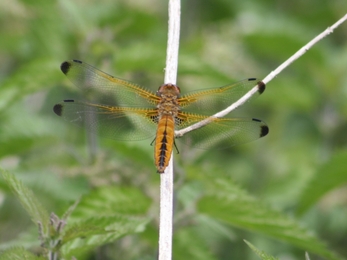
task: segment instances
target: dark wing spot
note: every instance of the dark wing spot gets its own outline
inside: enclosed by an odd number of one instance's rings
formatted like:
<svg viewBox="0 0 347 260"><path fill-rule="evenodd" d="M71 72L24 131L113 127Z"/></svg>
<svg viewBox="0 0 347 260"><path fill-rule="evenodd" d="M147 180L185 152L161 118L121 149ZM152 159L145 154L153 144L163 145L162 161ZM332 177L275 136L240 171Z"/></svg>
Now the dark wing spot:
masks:
<svg viewBox="0 0 347 260"><path fill-rule="evenodd" d="M73 61L77 63L83 64L82 63L82 61L74 59Z"/></svg>
<svg viewBox="0 0 347 260"><path fill-rule="evenodd" d="M265 83L261 81L260 81L256 84L258 84L258 91L261 95L265 90L265 86L266 87Z"/></svg>
<svg viewBox="0 0 347 260"><path fill-rule="evenodd" d="M53 108L54 113L58 115L58 116L62 116L62 114L63 106L60 104L56 104Z"/></svg>
<svg viewBox="0 0 347 260"><path fill-rule="evenodd" d="M64 102L75 102L75 100L64 100Z"/></svg>
<svg viewBox="0 0 347 260"><path fill-rule="evenodd" d="M266 136L269 132L269 130L268 126L264 125L262 125L261 128L260 137L262 137Z"/></svg>
<svg viewBox="0 0 347 260"><path fill-rule="evenodd" d="M69 72L71 65L71 63L67 61L66 61L62 63L60 67L62 72L65 74L67 74Z"/></svg>
<svg viewBox="0 0 347 260"><path fill-rule="evenodd" d="M257 79L255 78L248 78L248 81L255 81Z"/></svg>
<svg viewBox="0 0 347 260"><path fill-rule="evenodd" d="M269 129L267 125L261 120L260 119L252 118L252 120L258 122L263 123L260 126L260 133L259 137L263 137L267 135L269 133Z"/></svg>

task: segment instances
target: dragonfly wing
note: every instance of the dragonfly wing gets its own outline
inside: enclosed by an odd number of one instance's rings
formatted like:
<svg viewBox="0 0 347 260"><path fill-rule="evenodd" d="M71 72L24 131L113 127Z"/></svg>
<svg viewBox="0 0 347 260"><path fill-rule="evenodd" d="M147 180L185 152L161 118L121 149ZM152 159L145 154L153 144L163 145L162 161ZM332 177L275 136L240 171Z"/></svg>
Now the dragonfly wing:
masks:
<svg viewBox="0 0 347 260"><path fill-rule="evenodd" d="M185 111L193 113L203 113L207 115L212 115L221 110L229 106L239 99L254 87L258 85L258 91L252 98L257 96L261 94L265 89L265 84L255 78L249 78L244 80L218 88L195 91L187 94L181 97L178 101L181 107Z"/></svg>
<svg viewBox="0 0 347 260"><path fill-rule="evenodd" d="M156 109L152 109L125 107L115 107L103 105L99 105L90 103L73 100L67 100L55 105L53 109L58 116L62 116L65 120L86 128L92 131L100 133L100 135L113 139L125 141L134 140L142 140L150 137L154 137L157 124L158 116Z"/></svg>
<svg viewBox="0 0 347 260"><path fill-rule="evenodd" d="M206 149L215 146L218 148L224 148L244 143L250 142L267 135L269 131L268 127L262 120L251 118L215 118L193 114L185 113L180 112L178 123L179 124L177 128L184 128L193 123L193 124L205 120L209 122L209 123L186 134L180 138L183 142L198 148ZM188 117L190 121L186 121Z"/></svg>
<svg viewBox="0 0 347 260"><path fill-rule="evenodd" d="M136 84L110 75L99 70L88 64L78 60L69 60L71 61L66 61L61 64L61 70L69 79L89 97L99 101L104 104L113 104L129 106L141 106L151 104L156 105L159 99L156 94Z"/></svg>

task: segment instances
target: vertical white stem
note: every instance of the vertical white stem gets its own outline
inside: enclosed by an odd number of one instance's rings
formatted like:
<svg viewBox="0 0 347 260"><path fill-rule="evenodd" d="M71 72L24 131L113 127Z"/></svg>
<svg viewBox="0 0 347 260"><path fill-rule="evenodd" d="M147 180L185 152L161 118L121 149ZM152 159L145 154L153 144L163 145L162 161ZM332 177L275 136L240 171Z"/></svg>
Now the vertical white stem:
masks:
<svg viewBox="0 0 347 260"><path fill-rule="evenodd" d="M165 76L164 83L171 83L176 84L177 75L178 59L179 44L180 22L180 0L169 0L169 12L168 33L167 52L166 63Z"/></svg>
<svg viewBox="0 0 347 260"><path fill-rule="evenodd" d="M172 163L173 161L171 157L169 164L164 173L160 174L160 212L159 235L159 255L158 260L168 260L172 259L172 240L173 218L173 170Z"/></svg>
<svg viewBox="0 0 347 260"><path fill-rule="evenodd" d="M171 154L171 158L169 164L164 173L160 174L160 207L159 240L159 260L168 260L172 259L172 239L173 217L173 154ZM177 75L179 43L180 23L180 0L169 0L169 12L167 52L165 75L164 83L171 83L176 84Z"/></svg>

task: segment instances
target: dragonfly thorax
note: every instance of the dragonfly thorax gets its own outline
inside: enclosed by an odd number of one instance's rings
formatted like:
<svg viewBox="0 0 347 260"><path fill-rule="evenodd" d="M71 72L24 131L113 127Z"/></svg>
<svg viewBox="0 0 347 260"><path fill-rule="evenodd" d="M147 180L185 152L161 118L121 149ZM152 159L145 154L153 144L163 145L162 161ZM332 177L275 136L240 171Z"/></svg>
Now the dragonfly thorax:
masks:
<svg viewBox="0 0 347 260"><path fill-rule="evenodd" d="M176 117L180 108L178 101L179 96L180 94L180 90L178 86L168 83L170 84L165 84L159 87L159 88L156 95L160 97L159 103L157 104L158 112L159 116L161 117L165 115L169 115L175 117Z"/></svg>
<svg viewBox="0 0 347 260"><path fill-rule="evenodd" d="M160 117L164 115L169 115L175 117L176 117L180 109L180 107L177 100L177 96L165 95L163 95L157 106L158 110L158 114Z"/></svg>

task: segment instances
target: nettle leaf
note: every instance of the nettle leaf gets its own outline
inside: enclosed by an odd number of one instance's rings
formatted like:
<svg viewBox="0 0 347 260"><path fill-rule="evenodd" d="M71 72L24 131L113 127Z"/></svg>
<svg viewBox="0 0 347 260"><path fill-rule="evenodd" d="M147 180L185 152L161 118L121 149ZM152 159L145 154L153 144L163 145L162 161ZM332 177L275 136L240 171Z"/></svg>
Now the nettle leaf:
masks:
<svg viewBox="0 0 347 260"><path fill-rule="evenodd" d="M126 187L108 186L106 187L101 187L94 190L87 195L83 196L80 202L75 209L71 215L70 220L78 219L82 219L86 217L99 216L112 216L116 213L127 214L131 215L146 214L147 211L151 203L150 199L143 194L139 189L136 188Z"/></svg>
<svg viewBox="0 0 347 260"><path fill-rule="evenodd" d="M39 257L33 254L25 249L21 247L14 247L7 250L6 250L0 254L0 260L42 260L46 259L47 258Z"/></svg>
<svg viewBox="0 0 347 260"><path fill-rule="evenodd" d="M83 222L73 226L67 230L64 236L63 240L63 244L77 238L81 238L83 239L90 236L95 235L102 235L110 232L105 230L106 227L99 226L93 225L92 224L88 222L88 223Z"/></svg>
<svg viewBox="0 0 347 260"><path fill-rule="evenodd" d="M297 210L298 214L302 214L311 206L315 203L323 196L328 192L342 185L347 183L347 171L346 167L347 155L347 150L343 151L335 154L326 164L321 167L303 192L301 197L299 201L300 202Z"/></svg>
<svg viewBox="0 0 347 260"><path fill-rule="evenodd" d="M150 205L151 201L136 188L111 186L107 187L101 187L94 190L89 194L82 197L80 202L67 220L67 225L62 240L62 252L66 257L77 256L84 252L95 249L97 247L114 241L125 235L142 232L149 221L148 217L143 217L146 213Z"/></svg>
<svg viewBox="0 0 347 260"><path fill-rule="evenodd" d="M187 227L179 229L175 232L174 241L173 239L174 246L174 250L173 254L175 257L175 259L188 259L211 260L215 260L216 258L212 253L212 251L204 240L196 227Z"/></svg>
<svg viewBox="0 0 347 260"><path fill-rule="evenodd" d="M58 78L59 72L57 68L58 61L46 57L44 58L38 58L34 59L30 62L26 62L21 65L13 74L4 81L1 87L0 91L0 95L2 98L0 101L0 111L2 111L6 108L12 103L19 100L25 96L25 95L30 94L42 89L46 86L51 84L53 80Z"/></svg>
<svg viewBox="0 0 347 260"><path fill-rule="evenodd" d="M325 244L307 230L300 225L296 220L289 217L280 212L273 209L256 199L234 185L228 180L217 178L215 180L206 182L206 194L198 203L198 208L200 212L225 222L231 225L251 231L258 232L289 243L303 249L331 259L339 259L339 257L327 249Z"/></svg>
<svg viewBox="0 0 347 260"><path fill-rule="evenodd" d="M35 197L34 193L21 182L22 181L17 180L15 176L1 169L0 170L4 178L15 194L20 201L22 205L31 217L32 221L36 224L40 223L42 230L43 234L48 234L49 219L49 215L45 208L42 205L39 200Z"/></svg>
<svg viewBox="0 0 347 260"><path fill-rule="evenodd" d="M245 242L252 250L253 251L263 260L278 260L278 258L272 256L258 249L253 245L249 242L245 240L244 240Z"/></svg>
<svg viewBox="0 0 347 260"><path fill-rule="evenodd" d="M121 237L126 235L143 231L149 220L146 218L135 217L123 215L112 215L114 216L102 217L95 217L87 219L69 228L64 235L62 251L66 257L76 256L83 253L83 252L91 250L99 246L112 242Z"/></svg>

